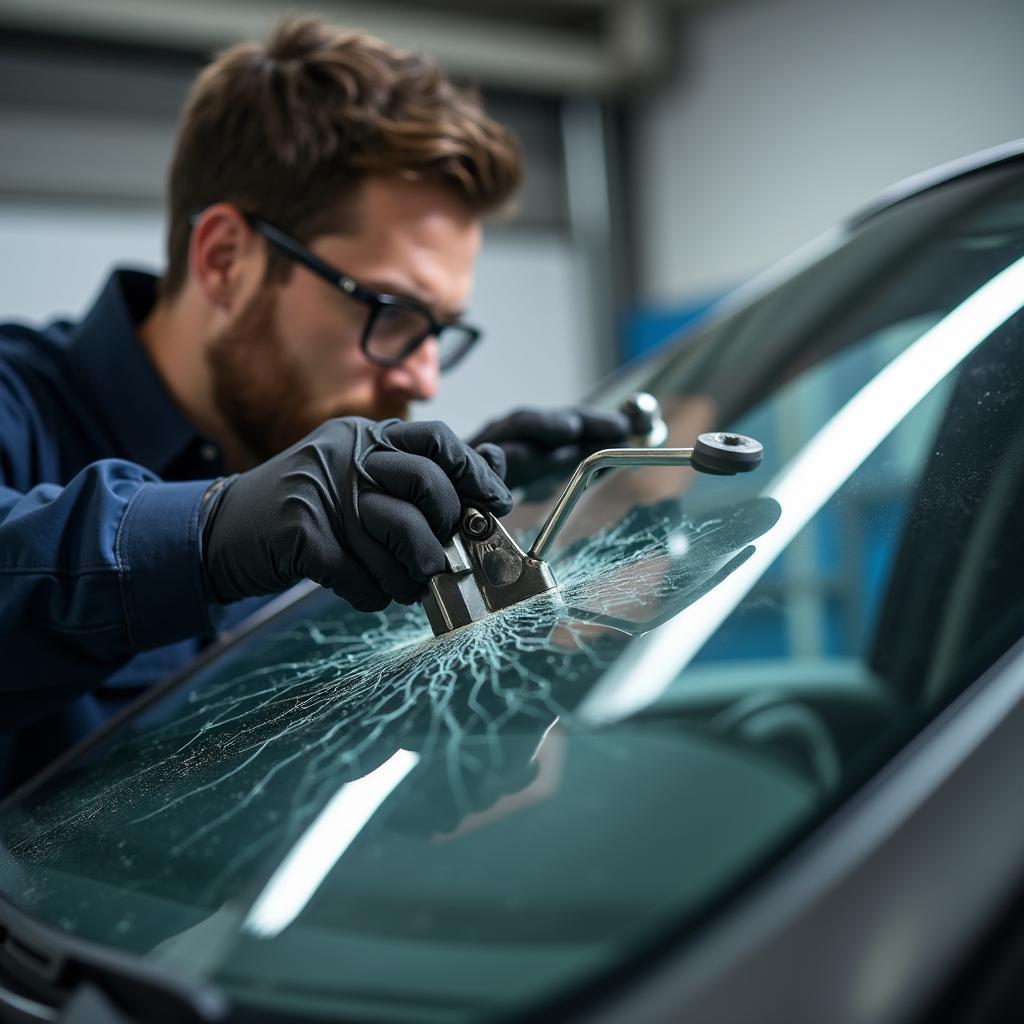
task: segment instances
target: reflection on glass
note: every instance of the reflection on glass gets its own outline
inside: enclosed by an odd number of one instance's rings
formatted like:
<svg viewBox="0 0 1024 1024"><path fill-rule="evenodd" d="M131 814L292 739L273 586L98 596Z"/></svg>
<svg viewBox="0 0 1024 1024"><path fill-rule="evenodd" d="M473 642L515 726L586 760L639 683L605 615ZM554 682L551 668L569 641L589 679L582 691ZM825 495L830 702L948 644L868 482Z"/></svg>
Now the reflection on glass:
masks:
<svg viewBox="0 0 1024 1024"><path fill-rule="evenodd" d="M298 916L333 867L380 806L419 761L418 755L404 750L399 750L378 768L363 778L345 783L329 801L311 825L291 848L255 901L242 927L251 934L266 938L275 937Z"/></svg>

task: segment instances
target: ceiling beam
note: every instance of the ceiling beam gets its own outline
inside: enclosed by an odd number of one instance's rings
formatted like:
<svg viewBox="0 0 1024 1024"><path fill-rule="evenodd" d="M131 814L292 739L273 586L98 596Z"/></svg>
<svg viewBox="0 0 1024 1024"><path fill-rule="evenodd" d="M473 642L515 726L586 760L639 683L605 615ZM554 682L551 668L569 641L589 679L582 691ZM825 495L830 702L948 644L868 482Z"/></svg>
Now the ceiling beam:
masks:
<svg viewBox="0 0 1024 1024"><path fill-rule="evenodd" d="M655 0L628 0L607 6L604 33L599 37L562 28L551 28L467 14L392 6L385 2L334 2L319 3L318 12L331 20L368 31L398 45L434 54L452 74L474 80L482 85L568 94L608 94L655 74L664 64L663 4ZM173 5L149 0L0 0L0 25L26 30L208 53L242 39L264 37L275 22L295 10L293 5L279 0L177 0Z"/></svg>

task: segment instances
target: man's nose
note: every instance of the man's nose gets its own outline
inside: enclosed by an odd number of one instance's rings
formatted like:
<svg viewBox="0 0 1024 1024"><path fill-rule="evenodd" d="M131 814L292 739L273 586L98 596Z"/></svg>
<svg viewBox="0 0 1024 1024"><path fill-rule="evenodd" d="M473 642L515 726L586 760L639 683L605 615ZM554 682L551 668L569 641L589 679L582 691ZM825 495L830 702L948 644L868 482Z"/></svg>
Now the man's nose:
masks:
<svg viewBox="0 0 1024 1024"><path fill-rule="evenodd" d="M435 397L439 388L440 368L439 344L436 337L430 336L423 342L399 365L387 369L382 378L382 387L389 393L406 401L426 401Z"/></svg>

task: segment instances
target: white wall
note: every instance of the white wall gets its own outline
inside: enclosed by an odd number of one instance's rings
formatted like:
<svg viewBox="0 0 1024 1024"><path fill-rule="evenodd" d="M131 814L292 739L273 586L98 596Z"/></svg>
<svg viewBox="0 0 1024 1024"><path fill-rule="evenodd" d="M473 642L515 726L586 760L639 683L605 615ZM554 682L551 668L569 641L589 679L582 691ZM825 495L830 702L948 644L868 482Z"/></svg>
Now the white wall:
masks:
<svg viewBox="0 0 1024 1024"><path fill-rule="evenodd" d="M0 236L3 240L3 251L0 257L0 321L46 322L58 318L78 319L94 300L110 269L117 265L151 269L162 265L162 221L159 209L123 209L66 203L43 204L2 202L0 206Z"/></svg>
<svg viewBox="0 0 1024 1024"><path fill-rule="evenodd" d="M445 378L439 399L416 410L418 415L442 418L465 435L488 420L521 404L556 405L579 400L600 378L601 355L587 334L586 284L580 256L567 239L554 232L533 230L492 234L486 240L467 317L485 328L485 337L466 361Z"/></svg>
<svg viewBox="0 0 1024 1024"><path fill-rule="evenodd" d="M683 23L679 75L662 90L639 104L636 138L641 297L649 301L674 301L734 282L767 265L809 239L895 181L935 164L1024 135L1024 0L721 0L698 7Z"/></svg>
<svg viewBox="0 0 1024 1024"><path fill-rule="evenodd" d="M440 399L418 409L419 416L444 419L466 434L489 418L519 403L559 404L579 398L596 380L598 356L586 338L576 255L567 240L556 231L534 230L494 232L486 240L467 317L488 329L477 351L445 380ZM88 307L112 266L125 264L154 269L162 264L162 212L158 207L121 209L107 205L0 203L0 238L4 242L0 263L0 321L44 322L62 315L77 319Z"/></svg>

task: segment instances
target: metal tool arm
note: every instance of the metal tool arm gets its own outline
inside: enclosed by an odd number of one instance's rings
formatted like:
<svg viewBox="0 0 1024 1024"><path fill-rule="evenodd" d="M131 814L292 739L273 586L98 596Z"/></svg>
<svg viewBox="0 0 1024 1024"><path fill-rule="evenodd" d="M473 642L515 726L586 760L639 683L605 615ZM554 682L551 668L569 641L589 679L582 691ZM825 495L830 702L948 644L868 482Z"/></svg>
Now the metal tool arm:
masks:
<svg viewBox="0 0 1024 1024"><path fill-rule="evenodd" d="M603 469L634 468L657 466L688 466L699 471L716 475L730 475L752 471L761 463L764 447L755 439L733 433L707 433L699 435L694 448L623 448L607 449L594 453L582 461L556 502L528 554L531 559L542 560L596 472Z"/></svg>
<svg viewBox="0 0 1024 1024"><path fill-rule="evenodd" d="M583 460L558 498L529 551L529 557L544 561L544 556L569 517L573 509L599 470L606 469L654 466L691 466L694 448L666 449L617 448L598 451Z"/></svg>

